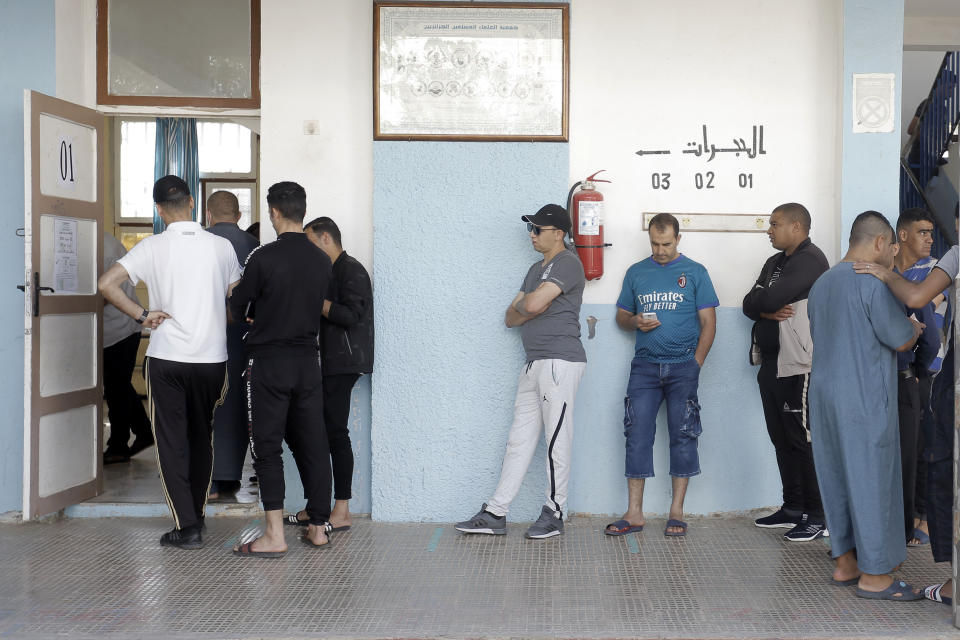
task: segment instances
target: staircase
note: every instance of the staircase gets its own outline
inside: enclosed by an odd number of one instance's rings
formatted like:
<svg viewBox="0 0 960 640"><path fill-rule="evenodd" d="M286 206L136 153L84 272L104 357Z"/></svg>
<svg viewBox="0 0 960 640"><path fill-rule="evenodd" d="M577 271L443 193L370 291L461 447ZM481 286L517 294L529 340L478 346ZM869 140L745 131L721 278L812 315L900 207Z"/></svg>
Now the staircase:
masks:
<svg viewBox="0 0 960 640"><path fill-rule="evenodd" d="M953 211L937 216L937 211L925 195L925 191L931 180L937 175L960 120L960 51L946 52L928 96L920 108L919 122L904 148L900 159L900 211L914 207L926 208L933 213L936 223L932 256L939 258L956 242L957 233L953 223Z"/></svg>

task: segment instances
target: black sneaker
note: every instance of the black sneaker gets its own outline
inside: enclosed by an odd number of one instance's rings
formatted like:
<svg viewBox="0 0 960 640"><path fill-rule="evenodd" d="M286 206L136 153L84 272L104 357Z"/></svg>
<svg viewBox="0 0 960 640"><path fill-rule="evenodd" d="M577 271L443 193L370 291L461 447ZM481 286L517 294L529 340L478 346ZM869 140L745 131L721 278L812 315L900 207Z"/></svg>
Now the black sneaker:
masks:
<svg viewBox="0 0 960 640"><path fill-rule="evenodd" d="M781 508L772 514L755 520L755 526L762 528L785 528L792 529L796 527L802 519L802 515L789 515Z"/></svg>
<svg viewBox="0 0 960 640"><path fill-rule="evenodd" d="M170 546L190 550L199 549L203 546L201 534L202 523L182 529L174 529L166 533L161 538L159 543L163 546Z"/></svg>
<svg viewBox="0 0 960 640"><path fill-rule="evenodd" d="M808 516L805 513L802 519L793 529L783 535L788 541L799 542L811 541L824 536L828 535L825 523L816 523L809 520Z"/></svg>

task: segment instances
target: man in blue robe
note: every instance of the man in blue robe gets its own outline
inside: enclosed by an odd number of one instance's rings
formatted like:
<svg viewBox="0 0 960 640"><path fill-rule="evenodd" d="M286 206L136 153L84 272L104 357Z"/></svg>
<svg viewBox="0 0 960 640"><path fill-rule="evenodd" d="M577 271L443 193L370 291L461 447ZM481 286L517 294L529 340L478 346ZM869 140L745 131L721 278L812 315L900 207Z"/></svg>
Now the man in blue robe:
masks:
<svg viewBox="0 0 960 640"><path fill-rule="evenodd" d="M833 555L837 563L833 576L835 584L856 585L858 597L893 600L915 600L924 597L916 589L889 575L906 557L903 529L903 508L897 411L896 351L911 349L923 325L908 319L892 293L877 279L858 277L852 268L855 261L875 262L890 268L897 250L896 237L888 221L878 212L868 211L857 216L850 231L849 249L842 262L821 276L810 291L808 310L815 347L810 382L810 420L815 466L822 495Z"/></svg>

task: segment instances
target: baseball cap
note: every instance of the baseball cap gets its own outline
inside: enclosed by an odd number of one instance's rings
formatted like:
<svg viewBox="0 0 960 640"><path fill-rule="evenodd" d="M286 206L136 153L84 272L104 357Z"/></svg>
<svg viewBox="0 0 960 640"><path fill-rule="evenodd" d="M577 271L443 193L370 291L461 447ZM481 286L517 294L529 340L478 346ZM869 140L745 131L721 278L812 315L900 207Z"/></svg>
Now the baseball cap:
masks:
<svg viewBox="0 0 960 640"><path fill-rule="evenodd" d="M156 181L153 190L153 199L156 204L182 200L190 197L190 191L186 182L178 176L172 175L167 175Z"/></svg>
<svg viewBox="0 0 960 640"><path fill-rule="evenodd" d="M569 233L571 226L571 221L566 209L556 204L547 204L540 209L536 214L521 216L521 220L535 225L539 227L548 226L553 226L566 232Z"/></svg>

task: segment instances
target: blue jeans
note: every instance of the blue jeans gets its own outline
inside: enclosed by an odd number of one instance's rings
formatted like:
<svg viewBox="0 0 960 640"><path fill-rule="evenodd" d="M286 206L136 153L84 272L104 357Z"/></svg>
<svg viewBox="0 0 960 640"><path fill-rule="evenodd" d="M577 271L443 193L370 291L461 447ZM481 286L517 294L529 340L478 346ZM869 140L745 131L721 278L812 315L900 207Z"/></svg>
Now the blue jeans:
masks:
<svg viewBox="0 0 960 640"><path fill-rule="evenodd" d="M653 450L656 428L656 418L661 403L666 399L668 429L670 440L670 475L674 477L691 477L699 474L698 438L702 431L697 393L700 367L695 359L678 363L655 363L633 358L625 403L624 432L626 439L626 452L625 475L628 479L654 477Z"/></svg>

